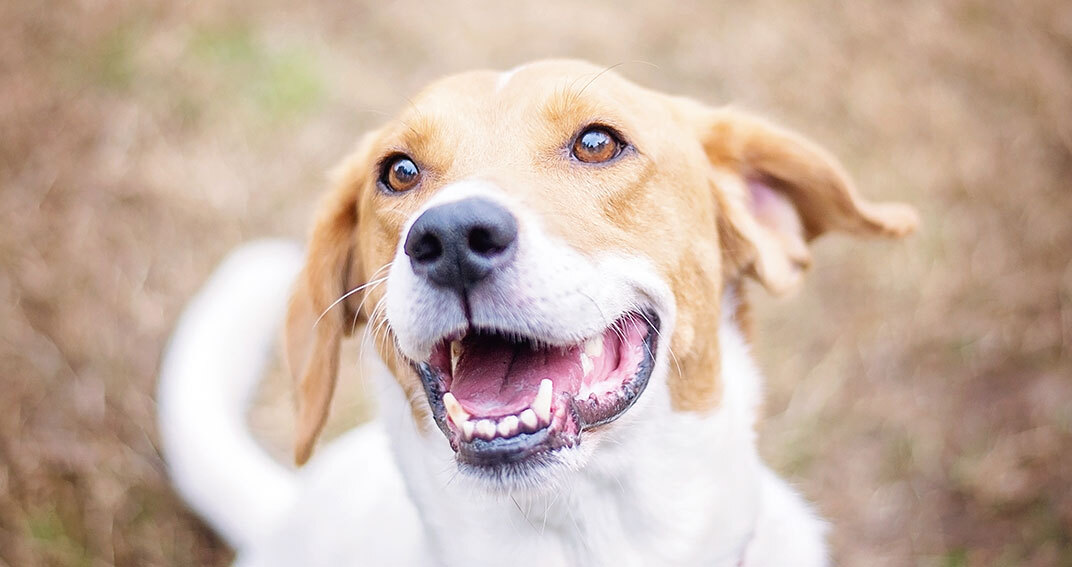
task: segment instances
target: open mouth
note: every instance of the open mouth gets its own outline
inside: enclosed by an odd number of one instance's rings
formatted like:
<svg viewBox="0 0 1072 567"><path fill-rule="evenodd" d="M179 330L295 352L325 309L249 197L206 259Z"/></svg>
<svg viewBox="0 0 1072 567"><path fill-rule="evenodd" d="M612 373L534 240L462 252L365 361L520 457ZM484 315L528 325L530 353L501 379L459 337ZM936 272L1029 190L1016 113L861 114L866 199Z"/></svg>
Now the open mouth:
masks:
<svg viewBox="0 0 1072 567"><path fill-rule="evenodd" d="M614 421L628 410L644 391L653 369L658 320L654 315L635 312L623 316L599 335L570 346L546 346L532 339L476 330L458 338L444 340L434 349L428 361L416 364L436 422L447 437L461 463L482 469L517 463L579 443L583 431Z"/></svg>

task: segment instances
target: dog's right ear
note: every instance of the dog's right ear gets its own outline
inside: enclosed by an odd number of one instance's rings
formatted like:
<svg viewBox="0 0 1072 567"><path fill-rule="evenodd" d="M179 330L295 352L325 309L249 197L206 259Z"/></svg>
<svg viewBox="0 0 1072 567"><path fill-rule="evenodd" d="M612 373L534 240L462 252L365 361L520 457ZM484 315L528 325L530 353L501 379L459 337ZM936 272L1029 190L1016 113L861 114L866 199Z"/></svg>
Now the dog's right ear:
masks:
<svg viewBox="0 0 1072 567"><path fill-rule="evenodd" d="M297 412L294 457L297 464L304 464L309 458L327 419L337 380L340 342L361 320L359 292L344 298L345 294L364 284L356 232L359 212L358 196L369 175L365 152L359 149L339 170L332 190L321 202L308 245L306 262L296 281L290 301L286 320L284 341L287 365L295 382Z"/></svg>

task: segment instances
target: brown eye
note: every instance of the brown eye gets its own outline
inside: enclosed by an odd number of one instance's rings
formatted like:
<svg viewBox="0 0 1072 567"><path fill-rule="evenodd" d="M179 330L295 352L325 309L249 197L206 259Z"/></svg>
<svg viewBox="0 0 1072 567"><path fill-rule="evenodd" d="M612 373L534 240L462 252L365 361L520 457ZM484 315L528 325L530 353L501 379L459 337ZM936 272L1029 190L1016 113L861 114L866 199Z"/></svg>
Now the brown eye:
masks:
<svg viewBox="0 0 1072 567"><path fill-rule="evenodd" d="M420 171L416 164L407 156L401 155L389 160L383 172L381 180L384 185L392 191L399 192L407 191L413 189L418 183L420 179Z"/></svg>
<svg viewBox="0 0 1072 567"><path fill-rule="evenodd" d="M577 137L572 149L572 155L582 162L591 163L602 163L611 160L621 152L622 144L615 135L606 128L595 126L585 130Z"/></svg>

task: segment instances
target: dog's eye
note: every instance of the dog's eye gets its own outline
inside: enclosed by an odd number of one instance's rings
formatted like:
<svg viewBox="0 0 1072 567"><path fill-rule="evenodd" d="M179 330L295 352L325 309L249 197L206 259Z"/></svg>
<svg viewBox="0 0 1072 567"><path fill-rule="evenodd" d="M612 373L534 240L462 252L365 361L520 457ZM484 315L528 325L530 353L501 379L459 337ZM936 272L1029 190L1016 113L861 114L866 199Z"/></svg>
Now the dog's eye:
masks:
<svg viewBox="0 0 1072 567"><path fill-rule="evenodd" d="M572 155L580 161L588 163L602 163L611 160L621 152L623 144L619 140L611 131L604 127L598 126L592 126L583 131L576 139L572 148Z"/></svg>
<svg viewBox="0 0 1072 567"><path fill-rule="evenodd" d="M416 164L407 156L403 155L399 155L388 160L384 169L381 175L381 181L389 190L397 192L403 192L413 189L418 183L420 179L420 171Z"/></svg>

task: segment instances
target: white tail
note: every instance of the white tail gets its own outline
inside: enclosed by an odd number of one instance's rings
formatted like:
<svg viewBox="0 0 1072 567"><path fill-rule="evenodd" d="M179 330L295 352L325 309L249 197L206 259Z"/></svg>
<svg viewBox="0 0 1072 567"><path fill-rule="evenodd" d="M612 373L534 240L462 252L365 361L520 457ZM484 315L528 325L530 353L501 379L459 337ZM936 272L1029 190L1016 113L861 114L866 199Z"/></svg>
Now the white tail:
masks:
<svg viewBox="0 0 1072 567"><path fill-rule="evenodd" d="M286 310L288 292L302 264L302 250L294 243L267 239L247 244L233 252L220 266L186 308L172 336L163 361L158 392L158 418L165 454L175 486L191 507L207 520L233 547L240 548L267 534L268 530L293 503L296 491L294 473L267 455L249 433L245 420L248 402L262 376Z"/></svg>

